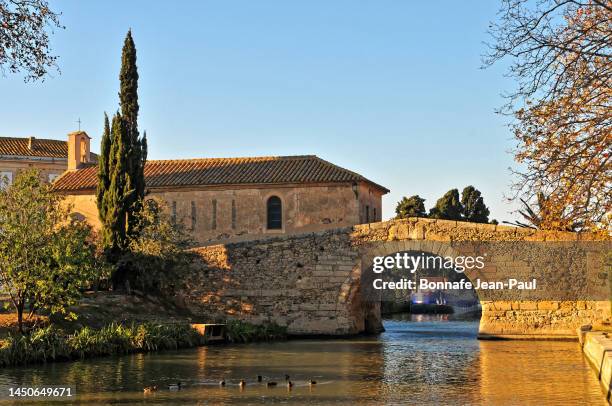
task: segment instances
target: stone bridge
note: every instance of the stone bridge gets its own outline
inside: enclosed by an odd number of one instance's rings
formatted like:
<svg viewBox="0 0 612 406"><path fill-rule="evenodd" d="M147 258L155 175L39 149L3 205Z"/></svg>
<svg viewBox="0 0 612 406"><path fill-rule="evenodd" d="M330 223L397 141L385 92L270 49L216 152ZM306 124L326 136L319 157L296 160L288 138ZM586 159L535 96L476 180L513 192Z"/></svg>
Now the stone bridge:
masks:
<svg viewBox="0 0 612 406"><path fill-rule="evenodd" d="M364 300L364 275L371 272L372 258L407 251L422 252L443 257L474 254L481 244L514 244L512 249L492 258L483 269L466 271L465 275L471 280L491 280L537 278L539 285L547 288L550 295L531 296L528 292L523 296L499 292L476 290L482 306L479 334L480 338L560 338L575 337L575 329L584 324L600 323L610 318L609 280L604 256L609 255L610 240L597 235L533 230L504 226L429 219L411 218L356 226L300 235L272 237L268 239L202 247L194 250L198 257L189 273L177 283L176 302L196 315L221 320L236 318L255 323L273 322L287 327L291 335L348 335L381 330L380 301ZM576 287L576 292L567 292L567 287ZM577 251L578 244L587 244Z"/></svg>

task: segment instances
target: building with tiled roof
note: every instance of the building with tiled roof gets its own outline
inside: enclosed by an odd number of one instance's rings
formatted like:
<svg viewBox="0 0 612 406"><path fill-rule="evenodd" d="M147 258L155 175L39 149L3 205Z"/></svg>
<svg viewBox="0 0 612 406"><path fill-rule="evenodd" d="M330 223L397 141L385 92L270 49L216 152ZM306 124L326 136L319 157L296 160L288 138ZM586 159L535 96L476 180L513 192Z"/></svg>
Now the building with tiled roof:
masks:
<svg viewBox="0 0 612 406"><path fill-rule="evenodd" d="M0 156L3 158L13 157L30 158L46 158L66 161L68 150L66 141L50 139L38 139L34 137L23 138L5 137L0 137Z"/></svg>
<svg viewBox="0 0 612 406"><path fill-rule="evenodd" d="M145 179L148 196L163 199L175 220L183 223L199 243L205 244L223 241L258 238L272 234L289 234L309 232L382 220L382 198L389 190L357 173L340 167L313 155L296 156L186 159L180 160L149 160L145 166ZM95 198L97 182L97 167L82 156L72 156L72 149L69 153L70 169L55 181L53 187L56 192L64 194L77 212L95 226L99 226ZM89 150L89 138L85 135L81 137L82 149Z"/></svg>
<svg viewBox="0 0 612 406"><path fill-rule="evenodd" d="M236 185L294 184L341 183L364 182L384 193L390 192L385 188L371 181L358 174L337 166L314 155L299 156L185 159L181 160L156 160L148 161L145 166L146 187L150 190L204 186ZM54 184L54 190L74 192L95 190L97 183L97 167L89 167L78 171L68 172Z"/></svg>
<svg viewBox="0 0 612 406"><path fill-rule="evenodd" d="M5 182L11 183L19 172L27 169L36 168L40 171L43 180L51 182L60 176L68 167L68 153L70 141L78 131L69 136L69 141L64 141L52 139L43 139L32 137L19 138L15 137L0 137L0 177ZM86 158L90 161L95 162L97 158L96 154L92 154Z"/></svg>

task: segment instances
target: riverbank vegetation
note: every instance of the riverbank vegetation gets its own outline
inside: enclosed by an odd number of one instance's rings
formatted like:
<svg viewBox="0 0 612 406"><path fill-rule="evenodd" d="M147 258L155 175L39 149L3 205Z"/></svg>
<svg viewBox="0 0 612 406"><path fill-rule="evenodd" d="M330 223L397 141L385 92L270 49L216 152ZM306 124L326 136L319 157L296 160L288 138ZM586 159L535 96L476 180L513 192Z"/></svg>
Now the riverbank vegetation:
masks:
<svg viewBox="0 0 612 406"><path fill-rule="evenodd" d="M95 357L190 348L206 344L206 339L188 323L163 324L157 323L146 323L126 325L113 323L100 329L85 327L70 334L54 325L36 329L27 334L12 334L0 342L0 366L5 367L50 362L77 360ZM255 325L240 321L230 321L227 325L226 336L229 343L244 343L262 341L281 340L287 337L286 328L273 324Z"/></svg>
<svg viewBox="0 0 612 406"><path fill-rule="evenodd" d="M85 327L72 334L67 334L62 330L52 325L34 330L29 334L14 334L5 339L0 350L0 366L11 366L45 362L74 360L102 356L115 355L162 350L173 350L193 347L204 343L203 337L188 324L160 324L147 323L127 326L119 324L112 324L101 329L97 330Z"/></svg>
<svg viewBox="0 0 612 406"><path fill-rule="evenodd" d="M135 235L128 238L128 247L120 255L114 254L115 262L109 260L102 242L86 223L70 215L70 209L59 195L53 193L51 187L43 182L39 172L33 170L20 173L13 184L0 188L0 217L4 219L0 244L0 300L6 309L13 308L13 314L1 314L0 366L13 366L42 362L63 361L102 356L194 347L205 343L205 338L190 326L193 315L173 304L171 299L176 281L188 266L191 254L186 248L191 244L184 229L172 219L159 201L145 200L133 215L132 224ZM286 338L286 329L271 324L259 326L232 320L227 327L227 341L233 343L276 340ZM119 269L123 270L122 283L114 284L113 277Z"/></svg>
<svg viewBox="0 0 612 406"><path fill-rule="evenodd" d="M268 323L259 325L252 324L237 320L232 320L227 322L226 327L226 333L228 341L234 343L244 343L262 341L270 341L283 340L287 338L287 331L286 327Z"/></svg>

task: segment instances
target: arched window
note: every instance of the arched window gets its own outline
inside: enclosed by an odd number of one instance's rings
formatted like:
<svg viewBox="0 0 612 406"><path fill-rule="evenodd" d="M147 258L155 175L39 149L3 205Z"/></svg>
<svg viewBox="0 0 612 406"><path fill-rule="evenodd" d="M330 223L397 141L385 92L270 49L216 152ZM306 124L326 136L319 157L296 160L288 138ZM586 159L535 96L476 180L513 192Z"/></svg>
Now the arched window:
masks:
<svg viewBox="0 0 612 406"><path fill-rule="evenodd" d="M267 229L275 230L282 229L282 203L280 198L276 196L273 196L268 199L267 204Z"/></svg>

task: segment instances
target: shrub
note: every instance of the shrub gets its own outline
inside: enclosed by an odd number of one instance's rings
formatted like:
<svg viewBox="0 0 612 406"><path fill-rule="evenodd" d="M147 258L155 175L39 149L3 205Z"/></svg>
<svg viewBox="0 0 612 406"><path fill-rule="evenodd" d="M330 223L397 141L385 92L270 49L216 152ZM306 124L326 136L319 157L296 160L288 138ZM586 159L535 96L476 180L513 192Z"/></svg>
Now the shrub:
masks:
<svg viewBox="0 0 612 406"><path fill-rule="evenodd" d="M20 335L9 336L0 347L0 366L23 365L38 362L44 362L57 360L80 359L99 356L128 354L129 353L194 347L204 343L198 332L186 324L159 324L149 323L127 326L113 323L99 330L84 327L73 334L67 335L62 331L52 326L35 330L29 335Z"/></svg>
<svg viewBox="0 0 612 406"><path fill-rule="evenodd" d="M285 339L287 335L286 327L279 326L275 324L270 323L259 325L255 325L237 320L232 320L227 322L226 331L229 342L242 343L258 341L267 341Z"/></svg>
<svg viewBox="0 0 612 406"><path fill-rule="evenodd" d="M81 359L99 356L114 355L162 350L171 350L194 347L205 343L204 338L188 324L183 323L169 324L149 323L126 325L114 323L97 330L86 326L70 335L52 325L34 330L29 335L21 334L11 335L5 340L0 342L0 366L10 366L61 360ZM239 343L276 340L286 338L286 328L273 324L255 325L240 321L228 321L227 326L227 335L230 342Z"/></svg>
<svg viewBox="0 0 612 406"><path fill-rule="evenodd" d="M69 350L65 341L63 332L52 326L34 330L30 336L18 334L9 336L0 348L0 365L17 365L26 364L40 360L56 360L67 359L69 356Z"/></svg>

